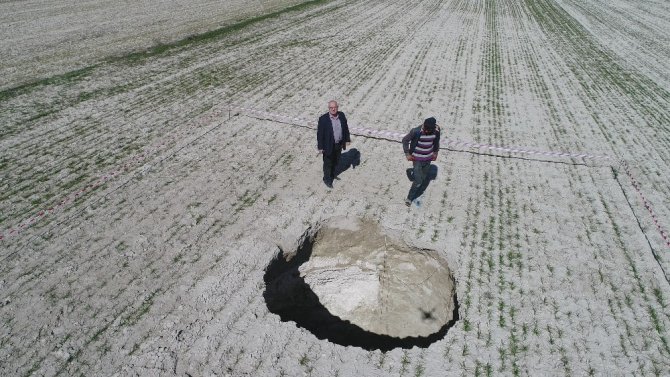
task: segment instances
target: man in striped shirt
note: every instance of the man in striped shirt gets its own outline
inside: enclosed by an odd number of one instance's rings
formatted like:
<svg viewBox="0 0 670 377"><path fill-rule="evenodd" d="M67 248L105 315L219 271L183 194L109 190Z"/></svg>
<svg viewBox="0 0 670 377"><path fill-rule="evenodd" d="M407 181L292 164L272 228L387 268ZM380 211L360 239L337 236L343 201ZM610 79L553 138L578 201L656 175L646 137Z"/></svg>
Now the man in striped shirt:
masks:
<svg viewBox="0 0 670 377"><path fill-rule="evenodd" d="M406 206L410 206L412 202L418 195L422 185L424 184L427 178L431 162L436 160L439 152L440 131L436 124L436 118L430 117L425 120L422 126L411 129L409 133L402 139L403 149L407 160L413 162L413 173L414 179L405 202Z"/></svg>

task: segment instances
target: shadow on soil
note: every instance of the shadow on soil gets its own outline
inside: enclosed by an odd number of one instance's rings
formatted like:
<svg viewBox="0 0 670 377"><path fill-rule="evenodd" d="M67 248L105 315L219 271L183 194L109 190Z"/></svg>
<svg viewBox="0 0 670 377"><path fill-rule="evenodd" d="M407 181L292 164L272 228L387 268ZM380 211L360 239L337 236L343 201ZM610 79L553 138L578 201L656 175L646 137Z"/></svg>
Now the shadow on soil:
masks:
<svg viewBox="0 0 670 377"><path fill-rule="evenodd" d="M264 278L266 288L263 294L269 310L273 313L279 315L280 319L285 322L293 321L298 326L306 329L320 339L344 346L355 346L369 351L374 350L380 350L384 352L397 348L411 348L415 346L425 348L444 337L449 329L459 320L458 313L458 302L454 294L454 305L453 319L444 326L438 332L426 337L416 337L398 338L374 333L363 329L358 326L331 314L320 302L316 295L300 276L298 267L308 260L312 252L313 238L306 240L296 254L285 259L283 251L278 254L265 271ZM420 309L425 319L431 319L431 313Z"/></svg>
<svg viewBox="0 0 670 377"><path fill-rule="evenodd" d="M335 175L338 175L344 172L350 168L355 169L360 163L360 158L361 154L355 147L341 154L340 159L336 168Z"/></svg>

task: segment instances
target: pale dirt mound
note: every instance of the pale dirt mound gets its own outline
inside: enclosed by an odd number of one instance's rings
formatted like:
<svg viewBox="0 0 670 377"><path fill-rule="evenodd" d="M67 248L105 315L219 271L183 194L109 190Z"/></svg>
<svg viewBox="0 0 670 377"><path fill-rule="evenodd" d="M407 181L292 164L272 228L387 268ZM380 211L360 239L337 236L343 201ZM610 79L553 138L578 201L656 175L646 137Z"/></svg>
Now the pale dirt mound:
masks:
<svg viewBox="0 0 670 377"><path fill-rule="evenodd" d="M453 277L445 261L434 251L413 248L393 239L374 222L347 218L337 218L305 234L298 250L279 253L266 269L265 278L266 288L264 295L269 310L285 321L306 329L319 338L341 345L384 350L399 348L426 347L444 337L447 331L458 320L458 310Z"/></svg>
<svg viewBox="0 0 670 377"><path fill-rule="evenodd" d="M350 322L365 330L379 334L402 338L409 337L425 337L436 333L454 318L454 280L447 263L434 251L416 249L391 240L376 223L351 219L338 219L329 223L318 232L310 259L299 268L301 276L317 296L322 304L332 314Z"/></svg>

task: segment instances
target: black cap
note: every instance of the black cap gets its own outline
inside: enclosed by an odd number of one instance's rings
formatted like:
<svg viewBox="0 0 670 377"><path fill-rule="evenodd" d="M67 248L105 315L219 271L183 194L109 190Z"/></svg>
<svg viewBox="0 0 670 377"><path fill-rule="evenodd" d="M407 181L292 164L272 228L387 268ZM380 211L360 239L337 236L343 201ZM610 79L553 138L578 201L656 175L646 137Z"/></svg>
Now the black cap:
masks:
<svg viewBox="0 0 670 377"><path fill-rule="evenodd" d="M430 131L434 131L436 128L436 120L434 117L430 117L426 119L425 118L424 124L423 124L426 129Z"/></svg>

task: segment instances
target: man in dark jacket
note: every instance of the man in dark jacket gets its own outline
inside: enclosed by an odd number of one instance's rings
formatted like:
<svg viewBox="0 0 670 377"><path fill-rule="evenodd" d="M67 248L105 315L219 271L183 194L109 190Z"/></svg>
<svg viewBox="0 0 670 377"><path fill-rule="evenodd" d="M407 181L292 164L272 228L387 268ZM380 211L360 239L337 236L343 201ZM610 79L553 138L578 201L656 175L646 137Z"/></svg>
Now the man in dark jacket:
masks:
<svg viewBox="0 0 670 377"><path fill-rule="evenodd" d="M409 133L402 139L403 149L407 160L413 162L413 175L414 179L405 202L406 206L410 206L412 202L418 195L420 189L427 178L431 162L436 160L439 153L440 131L436 124L436 118L430 117L425 120L422 126L411 129Z"/></svg>
<svg viewBox="0 0 670 377"><path fill-rule="evenodd" d="M331 100L328 104L329 111L318 119L317 140L319 153L323 155L323 180L327 187L332 188L333 179L336 179L336 168L338 164L342 150L346 150L346 144L351 142L350 135L346 118L343 112L338 111L338 102Z"/></svg>

